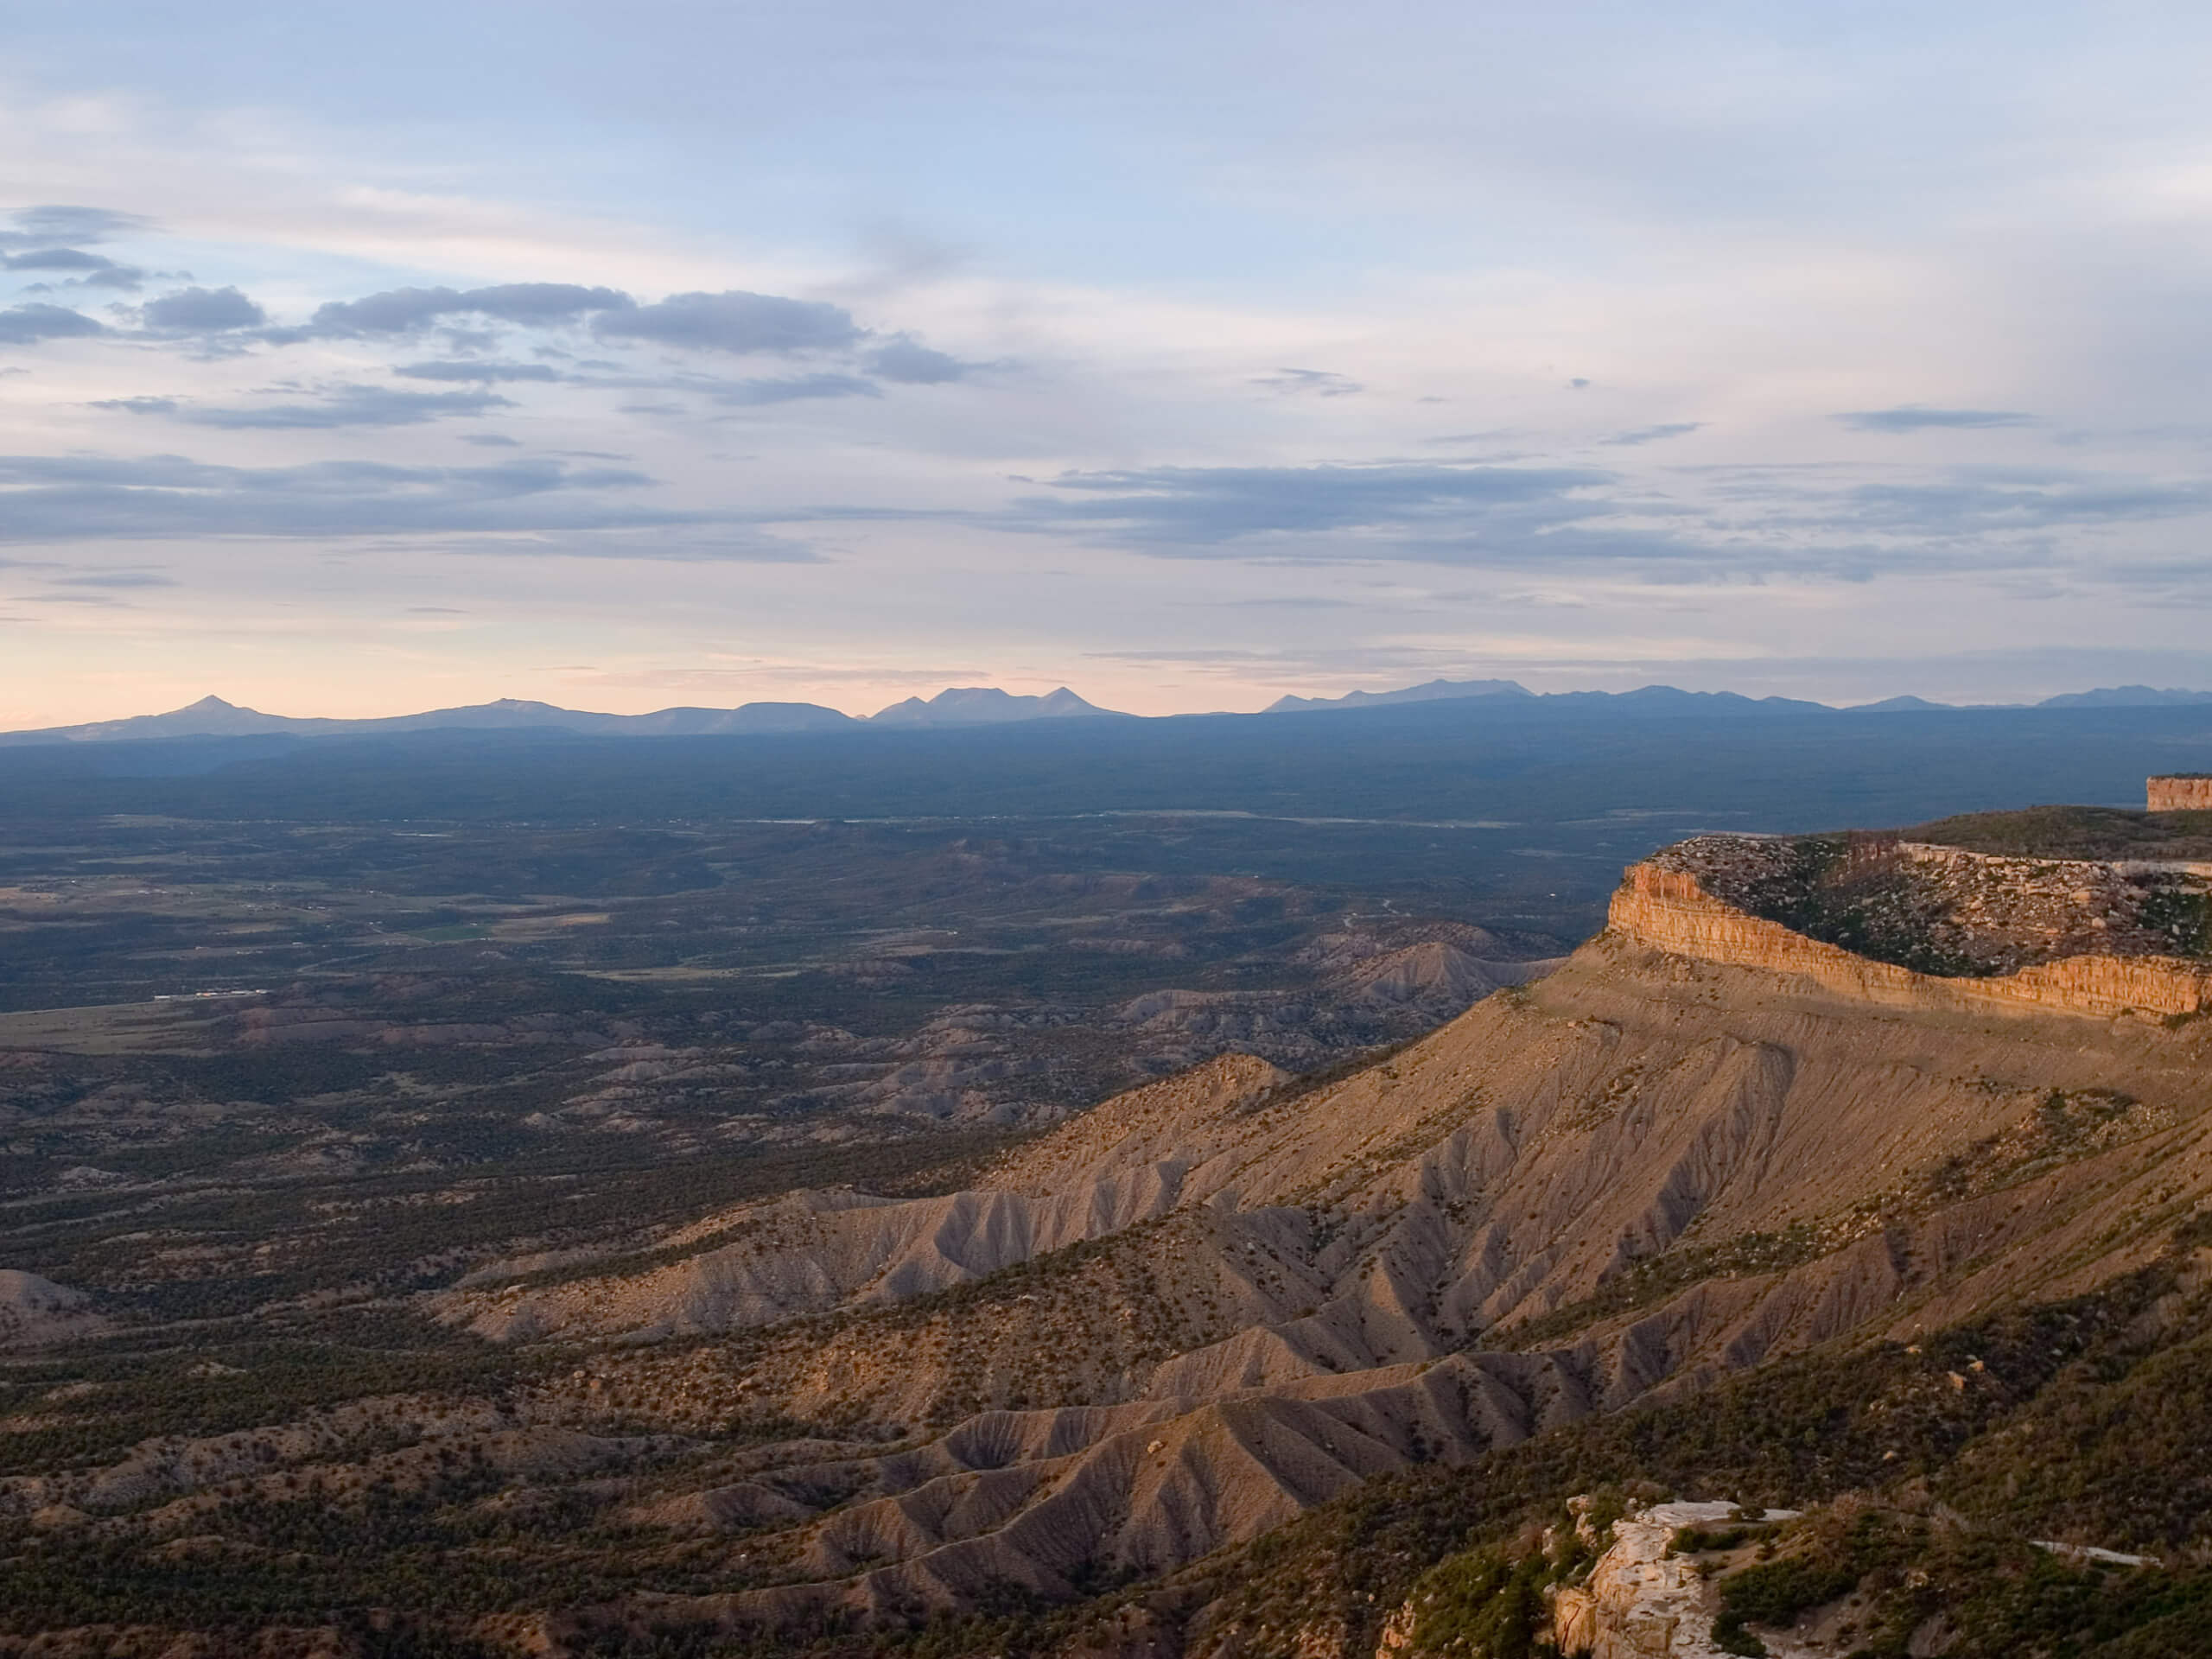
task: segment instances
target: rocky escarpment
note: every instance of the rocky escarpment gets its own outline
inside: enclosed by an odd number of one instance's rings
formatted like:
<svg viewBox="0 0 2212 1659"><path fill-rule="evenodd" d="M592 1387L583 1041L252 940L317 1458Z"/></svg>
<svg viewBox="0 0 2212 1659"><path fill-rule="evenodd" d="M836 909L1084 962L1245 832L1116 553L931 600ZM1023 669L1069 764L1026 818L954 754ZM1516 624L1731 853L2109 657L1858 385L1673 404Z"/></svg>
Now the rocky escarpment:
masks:
<svg viewBox="0 0 2212 1659"><path fill-rule="evenodd" d="M2147 780L2148 810L2152 812L2196 810L2212 810L2212 772L2157 775Z"/></svg>
<svg viewBox="0 0 2212 1659"><path fill-rule="evenodd" d="M2194 1015L2212 1006L2212 962L2149 950L2157 936L2143 926L2069 930L2063 921L2041 924L2062 944L2081 933L2120 933L2132 951L2084 950L2049 957L2009 973L1937 975L1879 960L1813 937L1721 896L1715 887L1758 893L1763 874L1786 855L1789 843L1707 836L1629 869L1608 910L1610 928L1656 950L1806 978L1834 991L1886 1006L1935 1009L2015 1008L2109 1016L2132 1013L2164 1016ZM2031 861L1977 861L1976 855L1930 848L1929 861L1947 865L1978 862L2025 863ZM2095 886L2065 888L2069 899L2085 912L2098 899ZM2072 866L2065 865L2057 880L2075 880Z"/></svg>

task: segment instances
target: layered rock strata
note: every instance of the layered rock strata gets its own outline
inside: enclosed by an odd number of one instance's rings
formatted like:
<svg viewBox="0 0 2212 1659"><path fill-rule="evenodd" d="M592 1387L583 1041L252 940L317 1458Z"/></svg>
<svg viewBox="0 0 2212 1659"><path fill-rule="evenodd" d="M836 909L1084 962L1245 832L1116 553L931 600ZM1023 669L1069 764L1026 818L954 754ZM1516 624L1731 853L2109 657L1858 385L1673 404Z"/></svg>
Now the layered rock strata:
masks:
<svg viewBox="0 0 2212 1659"><path fill-rule="evenodd" d="M2212 810L2212 773L2188 773L2151 777L2147 782L2148 810L2152 812L2190 810Z"/></svg>
<svg viewBox="0 0 2212 1659"><path fill-rule="evenodd" d="M2176 957L2082 955L2034 965L2009 975L1974 978L1942 978L1870 959L1743 911L1713 894L1694 874L1648 862L1630 867L1609 906L1611 929L1652 949L1694 958L1805 977L1832 991L1893 1007L1970 1009L2007 1007L2108 1017L2129 1013L2167 1016L2196 1014L2212 1006L2212 966Z"/></svg>

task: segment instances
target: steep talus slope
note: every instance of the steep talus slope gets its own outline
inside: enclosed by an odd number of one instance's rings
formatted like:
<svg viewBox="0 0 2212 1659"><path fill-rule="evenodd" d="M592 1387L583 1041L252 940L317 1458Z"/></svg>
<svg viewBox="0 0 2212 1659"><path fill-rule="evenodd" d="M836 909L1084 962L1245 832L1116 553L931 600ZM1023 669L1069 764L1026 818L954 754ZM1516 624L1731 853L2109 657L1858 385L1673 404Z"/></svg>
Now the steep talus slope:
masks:
<svg viewBox="0 0 2212 1659"><path fill-rule="evenodd" d="M458 1298L450 1311L504 1335L745 1331L741 1339L601 1361L597 1387L709 1421L748 1409L901 1427L902 1449L857 1465L764 1452L744 1488L673 1499L702 1526L785 1522L762 1547L787 1583L698 1603L709 1621L965 1604L1001 1582L1058 1597L1102 1571L1150 1572L1255 1534L1384 1467L1474 1459L1548 1426L1840 1338L1916 1332L1995 1306L2089 1287L2148 1259L2212 1192L2212 1044L2204 1024L1859 985L1788 957L1743 963L1653 946L1626 904L1616 927L1535 986L1491 998L1422 1042L1344 1080L1311 1088L1236 1058L1112 1102L994 1166L974 1192L902 1204L823 1194L723 1221L743 1236L639 1273Z"/></svg>

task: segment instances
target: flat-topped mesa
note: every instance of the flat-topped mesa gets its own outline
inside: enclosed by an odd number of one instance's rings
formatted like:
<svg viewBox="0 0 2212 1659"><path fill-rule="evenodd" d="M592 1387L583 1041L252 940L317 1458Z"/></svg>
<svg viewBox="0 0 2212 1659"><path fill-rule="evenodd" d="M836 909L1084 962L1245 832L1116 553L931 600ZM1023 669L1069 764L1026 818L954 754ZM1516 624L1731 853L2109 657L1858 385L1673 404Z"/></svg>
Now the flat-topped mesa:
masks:
<svg viewBox="0 0 2212 1659"><path fill-rule="evenodd" d="M1996 856L1906 842L1891 834L1835 837L1699 836L1629 868L1608 912L1613 933L1677 956L1802 976L1852 996L1897 1006L2061 1010L2089 1014L2191 1015L2212 1010L2212 894L2202 873L2177 867Z"/></svg>
<svg viewBox="0 0 2212 1659"><path fill-rule="evenodd" d="M2212 810L2212 772L2193 772L2152 776L2147 779L2147 810L2152 812L2196 810Z"/></svg>

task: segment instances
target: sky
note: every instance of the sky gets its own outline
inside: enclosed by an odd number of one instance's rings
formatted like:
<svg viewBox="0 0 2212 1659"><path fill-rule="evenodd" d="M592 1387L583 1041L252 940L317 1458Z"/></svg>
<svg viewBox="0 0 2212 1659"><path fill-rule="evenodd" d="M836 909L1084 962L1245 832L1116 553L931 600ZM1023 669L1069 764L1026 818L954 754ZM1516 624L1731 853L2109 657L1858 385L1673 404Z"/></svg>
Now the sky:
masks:
<svg viewBox="0 0 2212 1659"><path fill-rule="evenodd" d="M365 717L514 696L612 711L804 699L861 713L951 684L1055 687L1141 714L1259 708L1277 696L1503 675L1541 690L1669 683L1852 702L1894 695L2004 702L2122 682L2212 688L2212 10L2179 4L1492 3L999 0L391 4L360 10L209 0L194 8L115 3L13 10L0 43L0 728L112 718L216 696L276 712Z"/></svg>

